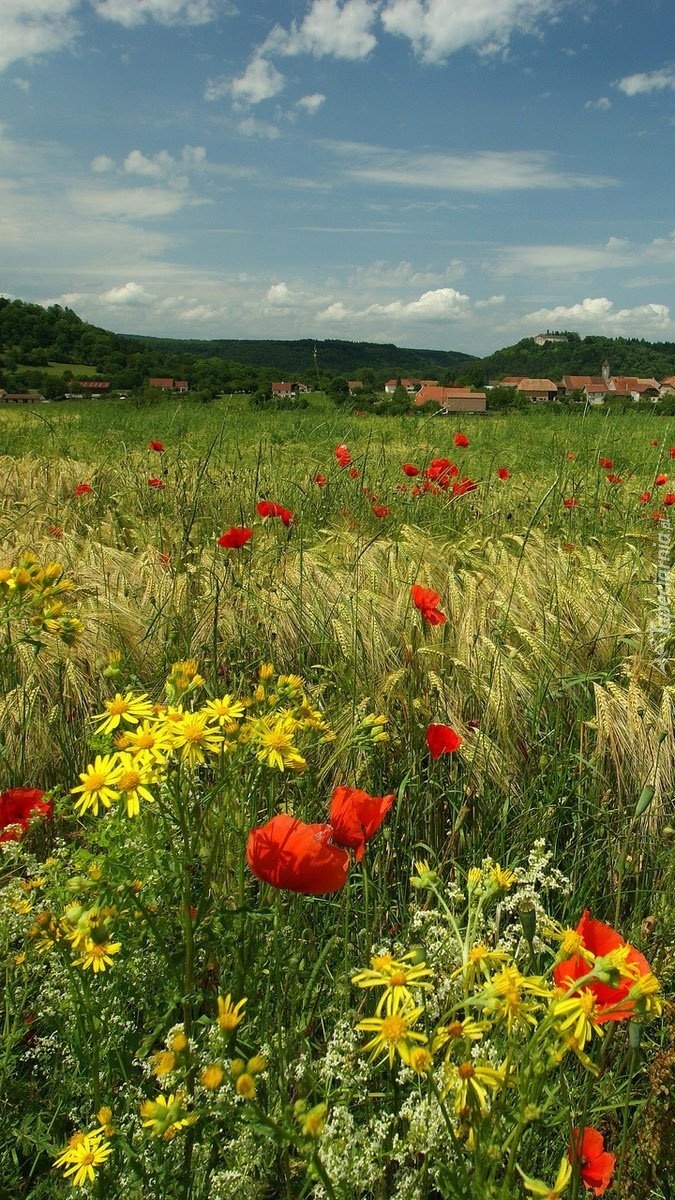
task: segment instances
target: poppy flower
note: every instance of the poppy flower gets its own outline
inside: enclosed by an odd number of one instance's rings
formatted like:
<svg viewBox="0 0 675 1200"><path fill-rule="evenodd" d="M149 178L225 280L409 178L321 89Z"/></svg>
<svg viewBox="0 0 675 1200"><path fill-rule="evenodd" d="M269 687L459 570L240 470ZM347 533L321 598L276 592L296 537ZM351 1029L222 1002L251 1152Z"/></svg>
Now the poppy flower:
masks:
<svg viewBox="0 0 675 1200"><path fill-rule="evenodd" d="M349 471L349 473L350 477L354 479L358 478L360 473L359 472L357 468L353 467L351 467Z"/></svg>
<svg viewBox="0 0 675 1200"><path fill-rule="evenodd" d="M439 593L414 583L411 587L411 595L413 603L420 612L424 620L431 625L437 625L445 623L448 618L437 608L440 598Z"/></svg>
<svg viewBox="0 0 675 1200"><path fill-rule="evenodd" d="M455 752L461 745L463 740L451 727L444 724L432 724L427 727L426 734L427 745L432 758L436 760L442 755Z"/></svg>
<svg viewBox="0 0 675 1200"><path fill-rule="evenodd" d="M394 802L396 796L392 793L382 797L374 797L363 790L342 786L335 789L332 796L329 812L329 818L334 840L339 846L348 847L354 850L356 861L362 861L366 843L377 832Z"/></svg>
<svg viewBox="0 0 675 1200"><path fill-rule="evenodd" d="M655 486L660 486L664 485L667 481L667 474L661 473L656 476L654 483Z"/></svg>
<svg viewBox="0 0 675 1200"><path fill-rule="evenodd" d="M648 491L646 491L641 494L640 498L640 503L645 504L650 502L651 498L651 493Z"/></svg>
<svg viewBox="0 0 675 1200"><path fill-rule="evenodd" d="M460 481L453 482L452 489L453 495L458 496L477 490L477 483L469 478L465 477Z"/></svg>
<svg viewBox="0 0 675 1200"><path fill-rule="evenodd" d="M152 477L147 480L149 486L156 489L162 489L166 486L164 480L158 477Z"/></svg>
<svg viewBox="0 0 675 1200"><path fill-rule="evenodd" d="M608 470L612 469L614 465L613 460L608 458L600 457L599 460L599 466L604 469Z"/></svg>
<svg viewBox="0 0 675 1200"><path fill-rule="evenodd" d="M599 1131L590 1127L585 1127L582 1134L577 1128L573 1129L568 1156L573 1165L579 1165L581 1178L586 1188L593 1191L596 1196L603 1195L610 1183L615 1163L615 1156L604 1150L604 1139Z"/></svg>
<svg viewBox="0 0 675 1200"><path fill-rule="evenodd" d="M161 441L157 441L151 440L149 443L149 449L162 454L165 450L165 448Z"/></svg>
<svg viewBox="0 0 675 1200"><path fill-rule="evenodd" d="M497 468L497 474L500 480L507 481L510 477L511 473L508 469L504 467Z"/></svg>
<svg viewBox="0 0 675 1200"><path fill-rule="evenodd" d="M662 503L667 506L670 506L675 503L675 493L668 493L662 497Z"/></svg>
<svg viewBox="0 0 675 1200"><path fill-rule="evenodd" d="M284 525L288 527L291 523L293 516L292 512L284 507L274 502L268 501L260 501L257 505L257 509L258 515L264 518L271 517L279 517Z"/></svg>
<svg viewBox="0 0 675 1200"><path fill-rule="evenodd" d="M0 794L0 843L20 840L28 829L31 818L41 815L48 818L52 815L53 807L51 803L43 800L45 793L37 788L18 787L9 789Z"/></svg>
<svg viewBox="0 0 675 1200"><path fill-rule="evenodd" d="M339 891L346 882L349 865L349 857L346 851L331 841L333 832L329 824L307 824L288 814L278 814L264 825L251 831L247 843L246 856L249 867L257 878L277 888L308 895L321 895Z"/></svg>
<svg viewBox="0 0 675 1200"><path fill-rule="evenodd" d="M402 466L402 470L405 475L409 477L416 477L419 473L419 468L413 464L409 463L404 463Z"/></svg>
<svg viewBox="0 0 675 1200"><path fill-rule="evenodd" d="M217 539L217 543L220 547L238 549L244 546L251 538L253 534L251 529L244 527L232 527L226 531Z"/></svg>
<svg viewBox="0 0 675 1200"><path fill-rule="evenodd" d="M634 1014L634 1003L626 999L634 980L622 978L615 987L600 980L591 980L583 986L593 993L596 1004L596 1020L601 1023L629 1018ZM590 917L589 910L584 910L576 929L583 949L590 951L595 958L602 958L612 951L629 945L612 927ZM591 969L587 959L580 953L554 966L553 978L557 987L567 990L577 980L587 975ZM642 954L630 945L626 963L637 970L640 975L651 974L650 966Z"/></svg>
<svg viewBox="0 0 675 1200"><path fill-rule="evenodd" d="M608 483L618 486L622 485L623 481L622 477L613 473L609 473L606 478Z"/></svg>
<svg viewBox="0 0 675 1200"><path fill-rule="evenodd" d="M671 458L675 458L675 447L671 447L669 450L669 454Z"/></svg>
<svg viewBox="0 0 675 1200"><path fill-rule="evenodd" d="M567 459L570 461L575 461L576 457L575 453L573 452L568 452L567 455Z"/></svg>
<svg viewBox="0 0 675 1200"><path fill-rule="evenodd" d="M390 508L384 505L375 504L372 506L372 510L375 516L379 518L384 518L390 514Z"/></svg>
<svg viewBox="0 0 675 1200"><path fill-rule="evenodd" d="M319 473L314 476L314 482L321 488L325 487L327 482L327 478Z"/></svg>
<svg viewBox="0 0 675 1200"><path fill-rule="evenodd" d="M338 463L342 468L350 465L351 461L351 455L348 448L345 444L341 444L335 448L335 456Z"/></svg>
<svg viewBox="0 0 675 1200"><path fill-rule="evenodd" d="M651 513L651 519L655 521L664 519L664 512L656 510Z"/></svg>
<svg viewBox="0 0 675 1200"><path fill-rule="evenodd" d="M80 496L87 495L92 493L92 489L91 485L87 482L81 482L75 486L73 495L78 497Z"/></svg>
<svg viewBox="0 0 675 1200"><path fill-rule="evenodd" d="M469 446L470 444L468 437L464 434L460 432L455 433L453 441L455 446L465 448Z"/></svg>
<svg viewBox="0 0 675 1200"><path fill-rule="evenodd" d="M565 498L563 502L565 507L569 509L576 508L579 504L579 500L575 498Z"/></svg>

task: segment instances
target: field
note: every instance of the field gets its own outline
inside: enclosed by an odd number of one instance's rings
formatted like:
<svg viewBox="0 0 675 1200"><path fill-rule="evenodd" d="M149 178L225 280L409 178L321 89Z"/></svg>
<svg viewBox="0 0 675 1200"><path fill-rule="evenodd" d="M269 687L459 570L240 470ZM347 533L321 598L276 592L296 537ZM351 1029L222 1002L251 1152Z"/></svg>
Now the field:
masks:
<svg viewBox="0 0 675 1200"><path fill-rule="evenodd" d="M319 1200L511 1200L532 1195L667 1200L675 1187L675 1050L673 1039L675 695L670 672L669 580L675 423L647 414L536 412L471 419L349 417L315 397L306 411L261 414L238 395L203 406L168 399L149 407L73 402L0 413L2 670L0 796L2 867L0 916L5 968L0 1084L4 1096L0 1164L7 1194L50 1199L73 1190L123 1200ZM13 789L36 789L28 817L8 819Z"/></svg>

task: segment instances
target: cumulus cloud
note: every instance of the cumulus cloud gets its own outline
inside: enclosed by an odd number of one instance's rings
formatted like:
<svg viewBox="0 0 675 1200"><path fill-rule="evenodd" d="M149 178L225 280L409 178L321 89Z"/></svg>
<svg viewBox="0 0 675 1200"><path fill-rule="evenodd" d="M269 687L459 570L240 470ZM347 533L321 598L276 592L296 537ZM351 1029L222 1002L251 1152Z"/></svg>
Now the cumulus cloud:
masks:
<svg viewBox="0 0 675 1200"><path fill-rule="evenodd" d="M0 72L14 62L63 49L73 44L79 31L74 15L80 0L1 0L0 5Z"/></svg>
<svg viewBox="0 0 675 1200"><path fill-rule="evenodd" d="M387 317L396 321L407 319L426 321L437 321L466 316L470 309L469 297L450 287L427 291L415 299L407 301L396 300L386 304L373 303L359 310L348 310L342 301L338 301L331 304L317 314L317 319L324 321Z"/></svg>
<svg viewBox="0 0 675 1200"><path fill-rule="evenodd" d="M274 140L281 136L279 128L273 124L259 119L253 116L249 116L241 120L237 126L237 132L243 136L250 137L264 138Z"/></svg>
<svg viewBox="0 0 675 1200"><path fill-rule="evenodd" d="M601 331L609 330L619 332L636 328L660 330L666 329L670 323L670 311L668 306L660 303L649 303L630 308L616 308L613 301L605 297L588 298L569 306L561 305L551 308L542 308L525 316L524 320L539 325L543 324L552 325L564 323L589 327Z"/></svg>
<svg viewBox="0 0 675 1200"><path fill-rule="evenodd" d="M234 100L250 104L257 104L278 95L283 89L285 85L285 78L267 58L257 55L249 63L243 74L233 80L229 86L229 90Z"/></svg>
<svg viewBox="0 0 675 1200"><path fill-rule="evenodd" d="M131 281L122 285L111 288L100 295L100 300L104 303L116 306L121 306L147 303L155 298L143 286Z"/></svg>
<svg viewBox="0 0 675 1200"><path fill-rule="evenodd" d="M602 96L595 100L588 100L584 105L584 110L602 112L607 111L612 108L612 102L608 97Z"/></svg>
<svg viewBox="0 0 675 1200"><path fill-rule="evenodd" d="M117 22L127 27L139 25L150 19L166 25L179 23L190 24L203 24L213 19L216 14L217 4L212 0L93 0L94 9L100 17Z"/></svg>
<svg viewBox="0 0 675 1200"><path fill-rule="evenodd" d="M139 175L156 179L167 178L180 170L199 169L206 161L206 151L204 147L185 145L178 160L163 148L150 157L144 155L140 150L134 149L127 155L123 163L123 169L126 173Z"/></svg>
<svg viewBox="0 0 675 1200"><path fill-rule="evenodd" d="M314 93L300 98L296 103L295 107L307 112L312 115L318 111L325 101L326 97L323 93Z"/></svg>
<svg viewBox="0 0 675 1200"><path fill-rule="evenodd" d="M115 164L112 158L104 154L101 154L94 157L91 161L91 169L96 173L106 173L114 169Z"/></svg>
<svg viewBox="0 0 675 1200"><path fill-rule="evenodd" d="M675 90L675 67L671 66L644 73L638 73L621 78L616 85L621 92L630 97L641 94L648 94L655 91Z"/></svg>
<svg viewBox="0 0 675 1200"><path fill-rule="evenodd" d="M560 5L557 0L472 0L459 3L455 0L388 0L381 13L382 24L387 32L409 39L416 53L422 60L435 63L443 61L448 55L467 47L473 47L485 53L493 53L504 50L514 33L538 33L543 21L552 19L559 15Z"/></svg>
<svg viewBox="0 0 675 1200"><path fill-rule="evenodd" d="M294 21L288 30L279 25L274 28L264 43L261 52L289 56L308 54L318 57L331 56L341 59L356 60L365 58L376 45L376 36L371 32L377 16L377 3L372 3L368 0L346 0L341 4L336 0L314 0L309 10L300 24Z"/></svg>
<svg viewBox="0 0 675 1200"><path fill-rule="evenodd" d="M577 175L556 169L552 154L534 151L488 151L457 155L437 153L417 153L358 143L340 142L323 143L349 162L344 174L356 180L451 191L497 192L508 190L527 190L607 187L616 183L611 178L594 175Z"/></svg>

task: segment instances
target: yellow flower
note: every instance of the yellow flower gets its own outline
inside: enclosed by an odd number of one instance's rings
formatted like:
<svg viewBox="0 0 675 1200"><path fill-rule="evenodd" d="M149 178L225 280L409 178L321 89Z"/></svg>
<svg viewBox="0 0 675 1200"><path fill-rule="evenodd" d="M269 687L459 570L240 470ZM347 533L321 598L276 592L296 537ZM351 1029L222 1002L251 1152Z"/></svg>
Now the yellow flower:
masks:
<svg viewBox="0 0 675 1200"><path fill-rule="evenodd" d="M517 873L507 868L505 869L498 864L494 864L490 870L490 875L492 880L497 887L505 891L509 889L517 879Z"/></svg>
<svg viewBox="0 0 675 1200"><path fill-rule="evenodd" d="M258 1054L250 1058L246 1066L246 1070L252 1075L264 1072L267 1068L267 1061L262 1055Z"/></svg>
<svg viewBox="0 0 675 1200"><path fill-rule="evenodd" d="M497 1092L505 1082L505 1068L497 1069L486 1063L480 1063L475 1060L467 1060L458 1065L446 1063L446 1085L443 1093L444 1097L454 1090L454 1106L456 1114L460 1115L467 1106L479 1109L480 1113L484 1116L488 1109L488 1091Z"/></svg>
<svg viewBox="0 0 675 1200"><path fill-rule="evenodd" d="M419 1046L414 1048L410 1052L409 1065L414 1072L420 1075L427 1074L433 1064L433 1056L426 1046Z"/></svg>
<svg viewBox="0 0 675 1200"><path fill-rule="evenodd" d="M373 1061L381 1055L387 1055L391 1067L397 1052L405 1063L409 1064L414 1042L426 1043L426 1036L410 1028L424 1011L421 1006L400 1012L390 1013L384 1017L376 1017L366 1018L357 1024L357 1029L367 1032L371 1032L375 1035L362 1048L364 1052L371 1051L370 1057Z"/></svg>
<svg viewBox="0 0 675 1200"><path fill-rule="evenodd" d="M141 719L146 719L152 716L152 705L146 693L136 696L130 691L123 696L118 692L112 700L104 702L105 713L95 715L94 719L99 723L97 732L103 734L112 733L123 721L128 724L137 725Z"/></svg>
<svg viewBox="0 0 675 1200"><path fill-rule="evenodd" d="M582 988L580 992L566 999L555 1000L551 1006L551 1013L558 1026L560 1033L565 1034L569 1033L574 1040L575 1045L582 1050L594 1032L603 1037L604 1032L599 1022L595 997L590 989Z"/></svg>
<svg viewBox="0 0 675 1200"><path fill-rule="evenodd" d="M169 1037L167 1041L168 1049L177 1054L181 1053L187 1049L188 1045L188 1039L182 1029L176 1029Z"/></svg>
<svg viewBox="0 0 675 1200"><path fill-rule="evenodd" d="M660 990L660 983L651 971L640 977L633 985L628 994L628 999L637 1001L636 1010L640 1015L660 1016L663 1009L663 1000L658 994Z"/></svg>
<svg viewBox="0 0 675 1200"><path fill-rule="evenodd" d="M166 1140L172 1139L180 1129L184 1128L198 1121L198 1114L190 1114L184 1106L185 1097L182 1092L171 1093L168 1097L160 1094L155 1101L145 1100L140 1107L143 1127L151 1130L152 1136L162 1137Z"/></svg>
<svg viewBox="0 0 675 1200"><path fill-rule="evenodd" d="M174 724L172 730L172 739L174 748L178 750L182 761L193 767L198 764L205 762L205 753L217 754L221 751L223 743L222 733L208 724L208 715L204 713L193 713L187 712L182 715L182 719Z"/></svg>
<svg viewBox="0 0 675 1200"><path fill-rule="evenodd" d="M117 779L116 786L126 804L128 817L132 818L140 814L140 799L150 803L154 802L154 796L148 789L148 785L157 782L157 778L150 763L145 763L128 753L121 753L119 757L119 767L120 773Z"/></svg>
<svg viewBox="0 0 675 1200"><path fill-rule="evenodd" d="M434 1033L432 1048L434 1053L446 1046L448 1047L446 1054L449 1054L457 1043L463 1040L470 1042L481 1040L485 1033L489 1031L491 1027L490 1022L486 1020L480 1021L467 1017L462 1020L457 1019L437 1027Z"/></svg>
<svg viewBox="0 0 675 1200"><path fill-rule="evenodd" d="M175 1069L176 1061L176 1055L170 1050L157 1051L152 1056L152 1060L154 1064L152 1068L151 1073L159 1078L169 1074Z"/></svg>
<svg viewBox="0 0 675 1200"><path fill-rule="evenodd" d="M365 970L352 977L352 982L363 988L380 986L385 989L377 1005L376 1012L378 1017L384 1008L389 1013L397 1011L404 1006L413 1005L413 998L409 988L413 987L431 989L432 985L425 980L433 973L423 962L416 964L409 964L404 961L414 956L414 951L402 957L402 961L397 962L393 961L380 970Z"/></svg>
<svg viewBox="0 0 675 1200"><path fill-rule="evenodd" d="M221 698L212 700L205 704L202 711L206 712L211 720L215 720L221 727L227 726L244 716L245 707L242 702L234 700L231 695L227 694Z"/></svg>
<svg viewBox="0 0 675 1200"><path fill-rule="evenodd" d="M247 1064L242 1058L232 1059L230 1066L230 1072L235 1079L247 1070Z"/></svg>
<svg viewBox="0 0 675 1200"><path fill-rule="evenodd" d="M250 1100L254 1098L256 1094L256 1084L254 1078L248 1072L244 1072L237 1077L235 1087L237 1094L246 1100Z"/></svg>
<svg viewBox="0 0 675 1200"><path fill-rule="evenodd" d="M528 1176L518 1167L525 1189L535 1195L547 1200L557 1200L568 1185L572 1176L572 1165L568 1157L562 1157L555 1181L552 1188L542 1181Z"/></svg>
<svg viewBox="0 0 675 1200"><path fill-rule="evenodd" d="M99 803L108 809L112 801L117 799L119 794L116 789L120 769L116 761L117 755L96 755L93 765L89 765L84 772L78 774L82 784L71 789L72 794L82 793L75 804L75 808L82 814L91 808L95 816L99 813Z"/></svg>
<svg viewBox="0 0 675 1200"><path fill-rule="evenodd" d="M64 1178L73 1175L72 1183L75 1187L82 1187L88 1182L95 1182L95 1168L103 1164L112 1152L112 1147L98 1131L81 1135L74 1145L72 1139L67 1148L55 1161L55 1167L68 1167L64 1172Z"/></svg>
<svg viewBox="0 0 675 1200"><path fill-rule="evenodd" d="M497 1021L502 1021L506 1023L509 1034L516 1028L537 1025L537 1019L534 1014L542 1006L530 997L545 997L550 995L551 991L541 977L524 977L515 966L507 965L488 982L477 1002L485 1011L494 1014Z"/></svg>
<svg viewBox="0 0 675 1200"><path fill-rule="evenodd" d="M245 1016L244 1009L248 999L245 996L234 1005L229 992L225 998L218 996L218 1022L221 1029L225 1031L230 1032L235 1029L243 1020Z"/></svg>
<svg viewBox="0 0 675 1200"><path fill-rule="evenodd" d="M152 721L144 721L134 730L125 731L124 738L124 745L118 748L128 750L131 755L160 764L166 763L166 753L171 746L166 731Z"/></svg>
<svg viewBox="0 0 675 1200"><path fill-rule="evenodd" d="M294 1113L299 1123L304 1136L311 1138L318 1138L324 1129L328 1109L325 1103L318 1104L307 1110L305 1100L297 1101L294 1106Z"/></svg>
<svg viewBox="0 0 675 1200"><path fill-rule="evenodd" d="M259 680L265 680L273 677L275 673L274 665L270 663L262 663L259 669Z"/></svg>
<svg viewBox="0 0 675 1200"><path fill-rule="evenodd" d="M262 722L255 728L253 736L260 748L257 755L258 761L281 771L286 769L301 770L306 766L306 761L297 750L293 740L297 727L296 721L290 716L277 718L271 723Z"/></svg>
<svg viewBox="0 0 675 1200"><path fill-rule="evenodd" d="M75 960L74 965L87 969L91 967L95 973L104 972L106 968L113 965L112 955L116 954L121 948L121 943L97 943L88 937L85 942L84 951L80 958Z"/></svg>
<svg viewBox="0 0 675 1200"><path fill-rule="evenodd" d="M489 981L491 969L507 961L510 956L504 951L492 950L482 943L478 943L469 950L468 961L456 970L451 977L453 979L464 973L469 987L473 986L477 979L482 977Z"/></svg>
<svg viewBox="0 0 675 1200"><path fill-rule="evenodd" d="M213 1091L219 1089L222 1084L224 1077L224 1068L219 1064L212 1064L203 1069L200 1075L200 1083L205 1089Z"/></svg>

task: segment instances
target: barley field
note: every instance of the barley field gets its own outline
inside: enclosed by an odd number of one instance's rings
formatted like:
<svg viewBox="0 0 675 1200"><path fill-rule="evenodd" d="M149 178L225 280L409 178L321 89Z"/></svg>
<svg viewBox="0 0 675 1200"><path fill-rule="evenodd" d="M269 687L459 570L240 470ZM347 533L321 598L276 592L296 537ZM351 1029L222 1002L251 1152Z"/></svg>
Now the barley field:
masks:
<svg viewBox="0 0 675 1200"><path fill-rule="evenodd" d="M348 416L314 396L307 411L262 413L236 395L207 405L69 402L0 413L2 552L0 556L0 923L3 946L1 1177L7 1194L49 1199L78 1192L118 1200L390 1200L493 1200L606 1194L624 1200L667 1200L675 1187L674 830L673 635L670 625L671 506L675 504L675 423L649 414L539 412L470 418Z"/></svg>

